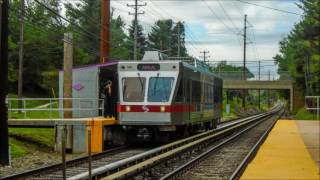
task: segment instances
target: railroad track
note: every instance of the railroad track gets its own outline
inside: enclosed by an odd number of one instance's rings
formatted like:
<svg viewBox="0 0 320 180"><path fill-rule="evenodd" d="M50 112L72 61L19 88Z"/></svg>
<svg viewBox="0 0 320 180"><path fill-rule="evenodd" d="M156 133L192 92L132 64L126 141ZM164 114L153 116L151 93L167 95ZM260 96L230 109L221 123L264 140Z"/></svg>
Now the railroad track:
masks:
<svg viewBox="0 0 320 180"><path fill-rule="evenodd" d="M258 149L258 148L271 130L279 116L274 114L273 116L265 118L229 136L218 142L213 144L209 147L205 148L198 153L194 154L192 158L187 159L183 159L175 165L170 164L165 173L161 173L158 177L162 180L169 179L196 179L207 178L209 177L215 179L238 179L247 165ZM173 169L172 166L176 166Z"/></svg>
<svg viewBox="0 0 320 180"><path fill-rule="evenodd" d="M81 173L68 178L69 180L94 178L117 179L123 179L134 178L136 179L161 178L161 169L168 167L172 163L184 157L187 157L184 159L193 159L199 155L214 143L216 143L216 149L226 143L227 139L229 141L246 132L267 118L279 112L283 107L279 105L270 111L249 117L243 119L239 121L221 125L218 129L209 131L162 146L136 155L122 160L92 169L91 178L88 172ZM181 171L178 173L172 172L163 175L165 179L176 177Z"/></svg>
<svg viewBox="0 0 320 180"><path fill-rule="evenodd" d="M132 148L128 146L121 146L105 151L101 153L93 154L91 158L92 158L92 168L96 168L100 166L126 158L136 154L138 154L147 150L145 147L144 149L138 148ZM12 176L1 177L0 179L15 179L13 180L20 179L63 179L62 169L64 164L58 163L53 165L47 166L32 170L17 174L11 175ZM88 156L82 157L67 161L66 164L66 172L67 178L80 173L88 171Z"/></svg>

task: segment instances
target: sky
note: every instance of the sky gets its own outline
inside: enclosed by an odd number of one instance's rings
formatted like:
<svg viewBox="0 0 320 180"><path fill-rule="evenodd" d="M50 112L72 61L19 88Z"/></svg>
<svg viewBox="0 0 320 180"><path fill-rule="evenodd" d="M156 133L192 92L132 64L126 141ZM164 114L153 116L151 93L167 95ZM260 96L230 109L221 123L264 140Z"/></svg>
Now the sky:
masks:
<svg viewBox="0 0 320 180"><path fill-rule="evenodd" d="M296 0L260 0L258 1L250 0L243 1L231 0L145 0L145 1L139 0L139 4L148 4L139 8L139 12L145 12L138 17L146 32L150 32L151 28L157 19L172 19L176 22L183 21L186 27L186 44L189 54L195 57L201 56L200 51L209 51L209 60L215 62L223 60L232 61L236 64L240 64L243 59L243 44L244 14L247 14L248 25L247 32L247 61L263 60L262 65L266 70L277 70L272 61L263 61L270 60L279 52L279 48L278 44L280 40L287 36L295 24L301 20L302 16L294 14L286 13L261 7L246 3L247 2L278 9L295 13L302 14L302 10L297 7L296 3L300 2ZM111 0L111 5L114 9L114 16L120 15L129 27L134 16L128 14L128 12L134 12L134 9L127 6L126 4L134 4L134 0L127 1L119 0ZM252 63L252 68L257 67L257 63Z"/></svg>

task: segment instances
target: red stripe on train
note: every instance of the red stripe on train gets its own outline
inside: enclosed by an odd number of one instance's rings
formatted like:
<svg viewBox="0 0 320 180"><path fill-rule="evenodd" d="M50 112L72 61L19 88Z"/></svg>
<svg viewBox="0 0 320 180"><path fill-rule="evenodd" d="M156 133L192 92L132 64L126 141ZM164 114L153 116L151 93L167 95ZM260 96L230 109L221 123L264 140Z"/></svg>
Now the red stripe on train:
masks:
<svg viewBox="0 0 320 180"><path fill-rule="evenodd" d="M168 105L128 105L122 105L118 104L117 107L117 111L120 112L190 112L194 112L196 108L195 109L195 105L184 104Z"/></svg>

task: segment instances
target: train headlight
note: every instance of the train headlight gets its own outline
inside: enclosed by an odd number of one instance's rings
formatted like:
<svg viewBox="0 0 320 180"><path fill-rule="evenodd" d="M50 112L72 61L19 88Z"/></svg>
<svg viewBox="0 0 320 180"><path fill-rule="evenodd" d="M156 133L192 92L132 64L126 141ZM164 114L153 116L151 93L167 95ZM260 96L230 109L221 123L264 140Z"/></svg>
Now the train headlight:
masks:
<svg viewBox="0 0 320 180"><path fill-rule="evenodd" d="M131 111L131 107L130 106L126 106L125 109L127 112Z"/></svg>
<svg viewBox="0 0 320 180"><path fill-rule="evenodd" d="M160 109L161 112L165 112L166 108L165 110L165 106L161 106Z"/></svg>

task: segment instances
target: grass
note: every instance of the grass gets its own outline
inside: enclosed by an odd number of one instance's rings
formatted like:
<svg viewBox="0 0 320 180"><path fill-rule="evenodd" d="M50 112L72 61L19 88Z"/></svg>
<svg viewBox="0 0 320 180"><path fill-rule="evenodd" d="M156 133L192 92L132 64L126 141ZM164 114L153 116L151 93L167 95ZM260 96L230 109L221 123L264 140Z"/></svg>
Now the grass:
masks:
<svg viewBox="0 0 320 180"><path fill-rule="evenodd" d="M309 112L304 108L300 108L297 112L295 116L295 119L302 120L316 120L317 116L316 118L316 114L313 114Z"/></svg>
<svg viewBox="0 0 320 180"><path fill-rule="evenodd" d="M28 111L19 113L18 111L10 111L9 114L9 118L16 119L31 119L48 118L59 118L59 111L55 110L49 111L51 110L38 110L36 111ZM50 106L50 105L46 107L40 108L38 109L50 109L50 107L54 109L57 109L58 107L58 103L55 103ZM31 105L35 107L27 107L30 108L34 108L38 106L45 105L39 103L42 102L43 103L43 101L39 101L39 102L35 102Z"/></svg>
<svg viewBox="0 0 320 180"><path fill-rule="evenodd" d="M53 147L54 145L54 129L52 128L9 128L9 134L11 135L18 136L23 138L30 139L30 140L49 147Z"/></svg>
<svg viewBox="0 0 320 180"><path fill-rule="evenodd" d="M12 158L16 158L24 156L28 154L29 153L28 150L23 143L13 138L9 138L9 142L10 146L11 156Z"/></svg>
<svg viewBox="0 0 320 180"><path fill-rule="evenodd" d="M26 114L22 112L23 113L13 112L9 113L9 117L13 119L39 119L58 118L60 117L58 111L52 111L50 114L50 111L29 111L31 112L26 112Z"/></svg>

